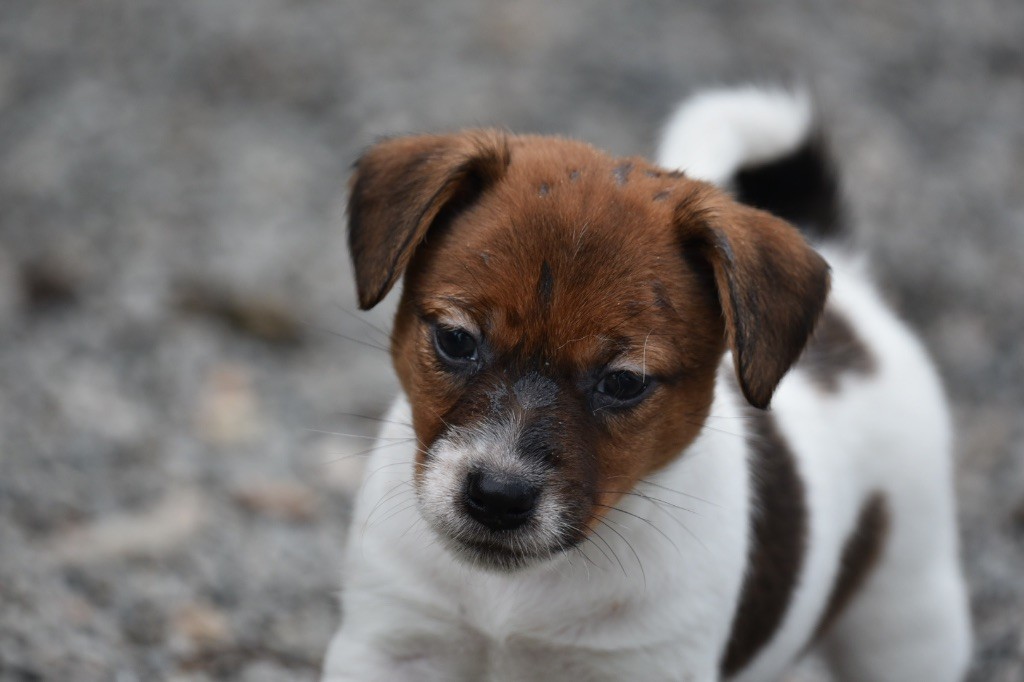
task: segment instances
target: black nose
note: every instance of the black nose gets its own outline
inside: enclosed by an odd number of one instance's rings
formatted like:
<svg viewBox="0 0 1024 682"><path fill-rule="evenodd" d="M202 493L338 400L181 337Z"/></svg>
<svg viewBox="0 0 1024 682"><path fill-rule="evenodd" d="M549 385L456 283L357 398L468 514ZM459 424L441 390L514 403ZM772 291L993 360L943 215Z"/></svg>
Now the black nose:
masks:
<svg viewBox="0 0 1024 682"><path fill-rule="evenodd" d="M509 530L517 528L528 521L532 513L539 495L538 488L521 479L510 477L501 477L482 472L473 472L467 477L466 498L468 512L475 519L492 530Z"/></svg>

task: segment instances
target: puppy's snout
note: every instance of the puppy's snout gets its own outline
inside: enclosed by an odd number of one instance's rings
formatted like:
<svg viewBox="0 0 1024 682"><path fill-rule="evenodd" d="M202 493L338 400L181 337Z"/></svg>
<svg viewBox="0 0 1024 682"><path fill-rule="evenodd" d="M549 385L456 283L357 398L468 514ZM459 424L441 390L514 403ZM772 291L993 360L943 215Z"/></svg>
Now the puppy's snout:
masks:
<svg viewBox="0 0 1024 682"><path fill-rule="evenodd" d="M510 530L520 527L530 519L536 504L540 491L538 487L520 478L503 476L480 471L470 473L467 478L465 490L466 506L471 517L492 530Z"/></svg>

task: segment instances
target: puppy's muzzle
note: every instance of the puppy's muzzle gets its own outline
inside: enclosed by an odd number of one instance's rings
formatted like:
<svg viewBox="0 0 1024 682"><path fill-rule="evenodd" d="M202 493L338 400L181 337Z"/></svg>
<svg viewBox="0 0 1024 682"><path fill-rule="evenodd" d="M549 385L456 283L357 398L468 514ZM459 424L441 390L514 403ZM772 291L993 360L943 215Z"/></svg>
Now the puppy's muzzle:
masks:
<svg viewBox="0 0 1024 682"><path fill-rule="evenodd" d="M485 471L475 471L468 474L464 490L464 497L468 515L481 524L494 531L513 530L526 524L533 516L541 490L523 478L492 473Z"/></svg>

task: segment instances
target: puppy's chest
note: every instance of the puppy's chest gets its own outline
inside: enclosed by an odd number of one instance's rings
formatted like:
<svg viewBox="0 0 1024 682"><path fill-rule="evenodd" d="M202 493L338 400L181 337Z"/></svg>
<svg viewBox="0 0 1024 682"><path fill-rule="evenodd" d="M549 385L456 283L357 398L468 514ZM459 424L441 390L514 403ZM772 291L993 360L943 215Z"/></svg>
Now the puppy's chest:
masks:
<svg viewBox="0 0 1024 682"><path fill-rule="evenodd" d="M666 619L648 604L606 596L586 601L553 591L518 589L481 595L476 585L467 587L459 599L459 626L444 635L461 640L463 650L473 650L477 661L471 679L496 680L573 679L590 681L619 680L640 674L643 679L670 679L670 671L678 672L685 659L678 633L670 634Z"/></svg>

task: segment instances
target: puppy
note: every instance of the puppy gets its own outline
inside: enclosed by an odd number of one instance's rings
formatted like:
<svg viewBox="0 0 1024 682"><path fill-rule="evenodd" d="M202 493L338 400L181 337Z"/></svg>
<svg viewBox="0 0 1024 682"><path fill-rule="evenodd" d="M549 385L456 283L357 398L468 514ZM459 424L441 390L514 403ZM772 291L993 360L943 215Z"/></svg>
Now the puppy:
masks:
<svg viewBox="0 0 1024 682"><path fill-rule="evenodd" d="M667 128L657 166L639 158L613 158L577 141L482 130L384 140L357 162L349 206L349 237L361 308L372 308L405 275L392 336L392 357L404 393L392 407L355 507L342 586L343 625L329 646L324 681L616 680L776 680L801 654L818 647L840 680L930 682L962 679L969 658L970 636L951 485L950 422L939 380L921 345L885 306L851 258L826 243L842 231L835 180L813 129L807 98L783 92L739 89L704 93L681 107ZM784 217L821 242L816 252Z"/></svg>

